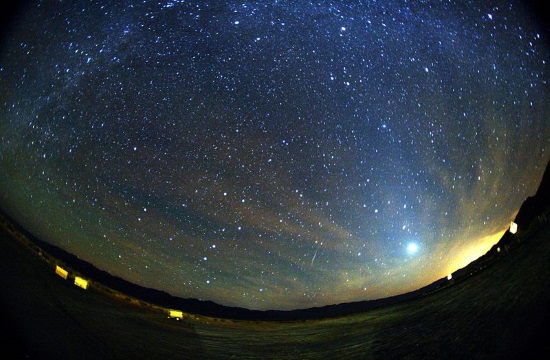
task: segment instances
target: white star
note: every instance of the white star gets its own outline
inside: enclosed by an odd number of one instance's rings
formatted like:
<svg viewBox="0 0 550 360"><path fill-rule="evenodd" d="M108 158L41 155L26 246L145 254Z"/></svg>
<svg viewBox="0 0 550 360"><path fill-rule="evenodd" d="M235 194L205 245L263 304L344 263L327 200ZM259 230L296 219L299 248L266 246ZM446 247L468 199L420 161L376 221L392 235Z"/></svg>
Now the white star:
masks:
<svg viewBox="0 0 550 360"><path fill-rule="evenodd" d="M415 254L418 251L419 247L417 243L411 242L407 244L407 252L411 255Z"/></svg>

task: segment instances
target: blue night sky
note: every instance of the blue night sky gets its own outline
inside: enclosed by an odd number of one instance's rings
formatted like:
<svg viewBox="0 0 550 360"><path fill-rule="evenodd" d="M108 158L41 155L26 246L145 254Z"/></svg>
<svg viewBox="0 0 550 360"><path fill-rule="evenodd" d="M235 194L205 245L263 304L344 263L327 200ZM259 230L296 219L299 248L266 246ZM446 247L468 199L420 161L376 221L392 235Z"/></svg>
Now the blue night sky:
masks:
<svg viewBox="0 0 550 360"><path fill-rule="evenodd" d="M0 57L0 207L36 235L105 270L140 285L167 291L172 295L255 309L293 309L384 297L417 289L461 267L487 251L507 228L525 198L535 193L550 155L549 32L532 19L532 15L519 1L255 1L32 1L3 36Z"/></svg>

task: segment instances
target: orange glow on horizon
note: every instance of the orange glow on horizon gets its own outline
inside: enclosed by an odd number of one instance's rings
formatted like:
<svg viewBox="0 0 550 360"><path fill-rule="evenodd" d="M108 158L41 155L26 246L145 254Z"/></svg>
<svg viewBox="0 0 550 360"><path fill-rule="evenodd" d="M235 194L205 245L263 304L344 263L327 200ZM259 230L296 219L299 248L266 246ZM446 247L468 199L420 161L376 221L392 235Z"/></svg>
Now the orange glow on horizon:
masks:
<svg viewBox="0 0 550 360"><path fill-rule="evenodd" d="M477 260L481 256L487 253L487 251L501 239L503 235L508 229L507 228L494 234L486 236L474 242L459 249L454 249L456 256L449 263L449 265L444 272L446 274L450 274L468 265L473 261Z"/></svg>

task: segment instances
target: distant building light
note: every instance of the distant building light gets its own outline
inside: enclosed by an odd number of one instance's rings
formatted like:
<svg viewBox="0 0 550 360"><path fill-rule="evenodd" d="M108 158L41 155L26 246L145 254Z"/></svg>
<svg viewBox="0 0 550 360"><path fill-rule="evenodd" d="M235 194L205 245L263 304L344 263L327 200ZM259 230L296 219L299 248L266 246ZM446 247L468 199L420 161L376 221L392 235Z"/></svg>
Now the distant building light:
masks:
<svg viewBox="0 0 550 360"><path fill-rule="evenodd" d="M82 288L83 289L87 289L88 283L88 281L82 278L77 276L75 279L74 284L77 286Z"/></svg>
<svg viewBox="0 0 550 360"><path fill-rule="evenodd" d="M174 310L170 310L169 312L169 316L170 318L174 318L178 320L183 318L183 313L182 311Z"/></svg>
<svg viewBox="0 0 550 360"><path fill-rule="evenodd" d="M55 274L56 272L56 274L64 279L67 279L68 273L67 271L59 266L56 266Z"/></svg>
<svg viewBox="0 0 550 360"><path fill-rule="evenodd" d="M517 223L516 223L512 221L510 227L509 231L511 232L509 233L515 234L517 233L518 227Z"/></svg>
<svg viewBox="0 0 550 360"><path fill-rule="evenodd" d="M500 252L501 251L500 247L497 247L497 252Z"/></svg>
<svg viewBox="0 0 550 360"><path fill-rule="evenodd" d="M452 274L450 274L447 276L447 280L451 280L452 278Z"/></svg>

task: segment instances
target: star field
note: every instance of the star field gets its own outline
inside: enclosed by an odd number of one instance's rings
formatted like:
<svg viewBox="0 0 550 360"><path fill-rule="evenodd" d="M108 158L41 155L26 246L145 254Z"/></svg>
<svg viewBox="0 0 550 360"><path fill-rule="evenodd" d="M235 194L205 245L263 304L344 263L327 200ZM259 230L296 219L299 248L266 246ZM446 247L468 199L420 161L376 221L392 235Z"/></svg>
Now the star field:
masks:
<svg viewBox="0 0 550 360"><path fill-rule="evenodd" d="M550 155L550 106L548 34L517 1L470 2L291 2L175 1L65 2L44 1L32 3L5 38L0 61L0 206L37 235L119 277L176 295L254 309L291 309L386 297L419 288L463 266L489 249L506 229L525 198L535 192Z"/></svg>

